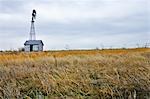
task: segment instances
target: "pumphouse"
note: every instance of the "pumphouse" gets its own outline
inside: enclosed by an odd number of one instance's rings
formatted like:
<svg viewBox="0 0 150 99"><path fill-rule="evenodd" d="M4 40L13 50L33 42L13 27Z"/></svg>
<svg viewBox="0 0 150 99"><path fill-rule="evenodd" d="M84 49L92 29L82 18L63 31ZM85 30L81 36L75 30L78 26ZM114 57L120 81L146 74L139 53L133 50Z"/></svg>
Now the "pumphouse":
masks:
<svg viewBox="0 0 150 99"><path fill-rule="evenodd" d="M25 49L26 52L39 51L43 51L43 47L44 45L42 41L43 40L29 40L24 43Z"/></svg>
<svg viewBox="0 0 150 99"><path fill-rule="evenodd" d="M32 52L35 51L33 52L39 51L43 51L43 47L44 45L42 41L43 40L36 40L35 28L34 24L36 17L36 10L33 10L32 15L31 25L30 32L30 36L29 40L27 40L24 44L24 48L25 52Z"/></svg>

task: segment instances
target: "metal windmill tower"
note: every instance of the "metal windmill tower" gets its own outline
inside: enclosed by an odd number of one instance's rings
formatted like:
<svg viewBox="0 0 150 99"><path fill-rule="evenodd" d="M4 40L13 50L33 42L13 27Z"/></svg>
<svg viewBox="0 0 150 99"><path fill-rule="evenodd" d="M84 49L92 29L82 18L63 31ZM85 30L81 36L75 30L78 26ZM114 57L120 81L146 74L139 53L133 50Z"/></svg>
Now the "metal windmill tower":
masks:
<svg viewBox="0 0 150 99"><path fill-rule="evenodd" d="M30 32L30 40L36 40L35 29L34 24L36 17L36 10L33 10L32 15L31 25Z"/></svg>

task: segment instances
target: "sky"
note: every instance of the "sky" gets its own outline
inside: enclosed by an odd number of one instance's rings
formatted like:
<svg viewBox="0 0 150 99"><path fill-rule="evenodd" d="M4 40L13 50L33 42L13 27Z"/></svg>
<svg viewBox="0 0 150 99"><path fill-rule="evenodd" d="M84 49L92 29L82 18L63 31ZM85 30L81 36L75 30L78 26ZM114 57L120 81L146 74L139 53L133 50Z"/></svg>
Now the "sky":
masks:
<svg viewBox="0 0 150 99"><path fill-rule="evenodd" d="M133 47L142 46L146 43L150 43L150 0L0 0L0 50L14 50L20 48L24 46L24 42L29 39L29 33L30 29L31 19L32 10L35 9L37 13L35 24L36 32L36 38L39 40L43 40L44 44L44 50L62 50L67 48L70 49L86 49L103 48L101 47L108 48Z"/></svg>

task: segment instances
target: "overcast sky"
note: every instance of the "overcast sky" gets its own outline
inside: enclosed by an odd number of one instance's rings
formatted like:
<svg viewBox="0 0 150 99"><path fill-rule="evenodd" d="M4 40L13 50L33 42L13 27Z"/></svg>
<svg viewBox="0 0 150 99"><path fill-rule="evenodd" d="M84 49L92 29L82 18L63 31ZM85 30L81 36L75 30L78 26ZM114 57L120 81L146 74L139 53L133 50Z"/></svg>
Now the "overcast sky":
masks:
<svg viewBox="0 0 150 99"><path fill-rule="evenodd" d="M71 49L86 49L99 47L100 49L102 46L107 47L135 47L137 43L141 44L145 44L146 42L150 42L150 0L0 0L0 50L17 49L24 46L24 42L29 39L29 33L31 17L32 9L36 9L37 13L37 16L35 24L36 30L36 38L43 40L44 44L45 44L44 48L45 50L52 49L65 49L65 47L69 47Z"/></svg>

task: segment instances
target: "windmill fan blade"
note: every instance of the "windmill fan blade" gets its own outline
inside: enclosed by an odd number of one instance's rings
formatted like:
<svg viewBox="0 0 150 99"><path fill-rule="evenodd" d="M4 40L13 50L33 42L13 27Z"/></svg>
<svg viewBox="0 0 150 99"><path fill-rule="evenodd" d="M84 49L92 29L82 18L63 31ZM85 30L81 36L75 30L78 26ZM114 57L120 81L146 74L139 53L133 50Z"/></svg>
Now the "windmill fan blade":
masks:
<svg viewBox="0 0 150 99"><path fill-rule="evenodd" d="M36 17L36 10L33 10L32 15L35 20Z"/></svg>
<svg viewBox="0 0 150 99"><path fill-rule="evenodd" d="M37 14L36 13L36 10L34 8L33 13Z"/></svg>

